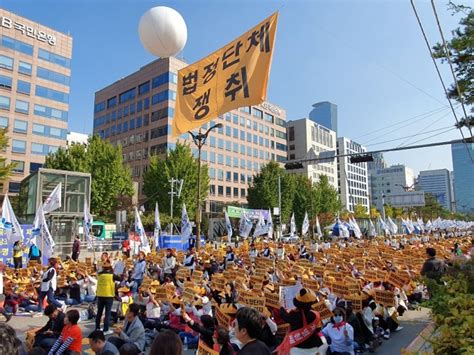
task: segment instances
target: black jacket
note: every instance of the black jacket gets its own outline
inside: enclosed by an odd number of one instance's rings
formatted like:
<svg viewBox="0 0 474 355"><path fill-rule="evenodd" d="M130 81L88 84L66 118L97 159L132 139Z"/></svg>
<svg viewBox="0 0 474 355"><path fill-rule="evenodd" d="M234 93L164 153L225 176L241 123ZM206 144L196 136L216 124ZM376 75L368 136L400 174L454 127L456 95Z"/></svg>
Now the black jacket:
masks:
<svg viewBox="0 0 474 355"><path fill-rule="evenodd" d="M280 316L285 322L290 324L291 331L297 330L304 327L302 314L304 312L307 324L312 323L316 318L315 314L311 311L295 310L288 312L282 307L280 310ZM299 348L307 349L321 346L323 344L320 338L317 333L322 329L318 328L315 331L314 335L309 338L297 346Z"/></svg>
<svg viewBox="0 0 474 355"><path fill-rule="evenodd" d="M434 279L439 280L440 277L444 274L445 270L445 265L443 261L434 257L430 257L432 258L427 259L423 265L421 272L420 272L422 276L425 276L431 279Z"/></svg>
<svg viewBox="0 0 474 355"><path fill-rule="evenodd" d="M55 337L59 337L63 329L64 325L64 318L65 316L63 312L59 311L58 315L57 315L56 319L49 319L45 326L38 330L36 334L40 334L45 332L48 331L52 331Z"/></svg>

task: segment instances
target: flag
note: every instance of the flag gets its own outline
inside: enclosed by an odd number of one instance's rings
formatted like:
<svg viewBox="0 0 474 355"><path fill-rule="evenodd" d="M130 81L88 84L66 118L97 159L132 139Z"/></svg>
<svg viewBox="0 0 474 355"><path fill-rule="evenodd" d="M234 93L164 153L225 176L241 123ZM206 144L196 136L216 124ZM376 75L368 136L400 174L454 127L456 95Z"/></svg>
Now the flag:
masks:
<svg viewBox="0 0 474 355"><path fill-rule="evenodd" d="M294 237L296 232L296 226L294 214L293 212L290 222L290 237Z"/></svg>
<svg viewBox="0 0 474 355"><path fill-rule="evenodd" d="M139 236L141 244L141 249L146 252L150 252L150 248L147 236L146 235L141 219L139 212L137 207L134 208L135 220L135 231L138 236Z"/></svg>
<svg viewBox="0 0 474 355"><path fill-rule="evenodd" d="M349 218L349 223L351 227L355 237L358 239L360 239L362 235L362 233L359 226L358 225L357 221L352 217L353 218Z"/></svg>
<svg viewBox="0 0 474 355"><path fill-rule="evenodd" d="M43 212L46 214L54 211L62 206L62 183L60 182L51 193L48 197L43 204Z"/></svg>
<svg viewBox="0 0 474 355"><path fill-rule="evenodd" d="M268 238L272 239L273 237L273 227L272 216L270 211L269 209L268 214L267 229L268 233L267 234Z"/></svg>
<svg viewBox="0 0 474 355"><path fill-rule="evenodd" d="M232 226L231 222L227 213L227 211L225 211L225 221L227 233L228 238L228 242L231 243L231 239L233 232Z"/></svg>
<svg viewBox="0 0 474 355"><path fill-rule="evenodd" d="M239 227L239 235L243 237L243 238L247 238L249 235L252 228L252 221L250 220L245 212L242 212Z"/></svg>
<svg viewBox="0 0 474 355"><path fill-rule="evenodd" d="M307 212L305 212L304 220L303 221L301 233L304 237L307 233L309 229L309 221Z"/></svg>
<svg viewBox="0 0 474 355"><path fill-rule="evenodd" d="M159 245L159 238L161 231L161 226L159 212L158 202L157 201L155 205L154 224L154 236L155 250Z"/></svg>
<svg viewBox="0 0 474 355"><path fill-rule="evenodd" d="M369 236L371 237L375 237L377 235L375 227L371 219L369 219Z"/></svg>
<svg viewBox="0 0 474 355"><path fill-rule="evenodd" d="M87 242L88 249L93 249L93 239L94 237L91 232L93 220L92 214L91 216L90 211L88 204L87 199L86 197L84 200L84 221L83 226L84 236Z"/></svg>
<svg viewBox="0 0 474 355"><path fill-rule="evenodd" d="M178 71L178 82L172 131L172 135L176 137L236 108L260 104L265 100L274 45L278 17L278 13L275 13L241 36L208 56Z"/></svg>
<svg viewBox="0 0 474 355"><path fill-rule="evenodd" d="M378 223L380 227L387 235L390 234L390 231L387 225L384 220L380 217L379 216Z"/></svg>
<svg viewBox="0 0 474 355"><path fill-rule="evenodd" d="M253 236L256 237L267 233L265 222L262 213L260 213L259 216L259 218L254 231Z"/></svg>
<svg viewBox="0 0 474 355"><path fill-rule="evenodd" d="M318 238L321 238L323 235L321 229L319 219L317 215L316 217L316 227Z"/></svg>
<svg viewBox="0 0 474 355"><path fill-rule="evenodd" d="M187 241L190 237L192 234L192 228L187 212L185 204L183 203L182 211L181 230L181 236L183 243Z"/></svg>
<svg viewBox="0 0 474 355"><path fill-rule="evenodd" d="M42 253L42 257L47 260L53 256L55 243L51 235L46 221L45 214L43 208L43 204L41 204L37 210L33 224L33 236L32 240L40 249Z"/></svg>
<svg viewBox="0 0 474 355"><path fill-rule="evenodd" d="M398 227L389 216L387 219L387 224L391 234L396 235L398 231Z"/></svg>
<svg viewBox="0 0 474 355"><path fill-rule="evenodd" d="M23 235L23 231L15 215L9 199L6 194L3 201L2 209L2 213L1 220L3 228L5 232L5 235L9 244L12 244L17 241L23 241L24 236Z"/></svg>
<svg viewBox="0 0 474 355"><path fill-rule="evenodd" d="M429 232L431 232L432 228L432 224L431 220L428 220L426 224L425 225L425 229Z"/></svg>

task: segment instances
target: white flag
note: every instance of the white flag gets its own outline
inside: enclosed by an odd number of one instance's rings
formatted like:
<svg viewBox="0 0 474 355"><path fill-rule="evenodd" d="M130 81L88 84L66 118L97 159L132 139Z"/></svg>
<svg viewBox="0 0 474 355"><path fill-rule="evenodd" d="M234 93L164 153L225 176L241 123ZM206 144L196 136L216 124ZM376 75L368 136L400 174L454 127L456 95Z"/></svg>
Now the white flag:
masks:
<svg viewBox="0 0 474 355"><path fill-rule="evenodd" d="M258 221L255 228L253 236L256 237L267 233L265 222L262 213L260 213Z"/></svg>
<svg viewBox="0 0 474 355"><path fill-rule="evenodd" d="M392 235L393 233L393 235L397 234L398 230L398 227L389 216L387 219L387 224Z"/></svg>
<svg viewBox="0 0 474 355"><path fill-rule="evenodd" d="M251 220L250 220L245 212L242 212L239 228L239 233L243 238L247 238L249 235L253 225Z"/></svg>
<svg viewBox="0 0 474 355"><path fill-rule="evenodd" d="M371 237L375 237L376 235L376 230L374 225L372 221L372 220L369 219L369 236Z"/></svg>
<svg viewBox="0 0 474 355"><path fill-rule="evenodd" d="M268 210L268 215L267 228L268 232L267 234L268 238L272 239L273 237L273 225L272 216L270 210Z"/></svg>
<svg viewBox="0 0 474 355"><path fill-rule="evenodd" d="M293 237L295 236L296 230L296 226L294 214L293 212L290 222L290 236Z"/></svg>
<svg viewBox="0 0 474 355"><path fill-rule="evenodd" d="M357 239L360 239L362 235L360 228L358 225L357 220L356 222L355 218L349 218L349 223L353 231L354 235Z"/></svg>
<svg viewBox="0 0 474 355"><path fill-rule="evenodd" d="M305 214L302 226L302 232L301 230L302 236L305 236L307 233L309 229L309 221L307 212L305 212Z"/></svg>
<svg viewBox="0 0 474 355"><path fill-rule="evenodd" d="M84 200L84 213L83 230L84 236L87 242L88 249L93 249L93 239L94 237L91 232L92 230L93 218L90 212L89 206L87 201L87 197L85 197Z"/></svg>
<svg viewBox="0 0 474 355"><path fill-rule="evenodd" d="M144 228L141 219L141 218L138 210L136 206L134 209L135 215L135 231L138 235L140 239L141 245L141 249L146 253L150 252L150 248L147 236L146 236Z"/></svg>
<svg viewBox="0 0 474 355"><path fill-rule="evenodd" d="M155 250L159 245L159 237L161 233L161 224L160 220L158 203L157 201L155 205L154 224L154 236Z"/></svg>
<svg viewBox="0 0 474 355"><path fill-rule="evenodd" d="M23 241L23 231L15 215L9 199L6 194L3 201L2 209L2 213L1 220L3 228L5 232L6 237L9 244L12 244L17 241Z"/></svg>
<svg viewBox="0 0 474 355"><path fill-rule="evenodd" d="M317 234L320 239L323 235L321 229L319 219L317 215L316 220L316 224Z"/></svg>
<svg viewBox="0 0 474 355"><path fill-rule="evenodd" d="M388 235L390 234L390 230L384 220L380 217L379 216L378 222L381 229Z"/></svg>
<svg viewBox="0 0 474 355"><path fill-rule="evenodd" d="M185 204L183 204L182 212L181 229L181 236L183 243L187 241L190 237L192 234L192 228L187 212Z"/></svg>
<svg viewBox="0 0 474 355"><path fill-rule="evenodd" d="M232 225L228 215L226 211L225 212L225 221L227 233L228 238L228 242L231 243L231 239L233 232Z"/></svg>
<svg viewBox="0 0 474 355"><path fill-rule="evenodd" d="M44 258L48 259L53 256L55 243L50 233L46 220L43 208L43 204L41 204L36 212L35 219L33 225L33 239L35 243L40 249Z"/></svg>
<svg viewBox="0 0 474 355"><path fill-rule="evenodd" d="M43 204L43 210L45 214L49 213L61 207L62 205L62 197L61 199L62 191L62 183L60 182L47 198Z"/></svg>

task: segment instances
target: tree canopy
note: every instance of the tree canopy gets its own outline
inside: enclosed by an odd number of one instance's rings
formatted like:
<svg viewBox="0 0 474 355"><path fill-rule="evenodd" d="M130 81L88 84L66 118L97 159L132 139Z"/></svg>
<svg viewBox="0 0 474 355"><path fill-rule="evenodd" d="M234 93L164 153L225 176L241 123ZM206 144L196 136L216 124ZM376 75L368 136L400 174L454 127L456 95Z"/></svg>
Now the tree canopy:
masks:
<svg viewBox="0 0 474 355"><path fill-rule="evenodd" d="M75 144L68 148L60 148L54 153L49 154L46 158L45 167L49 168L91 173L91 212L98 216L95 218L113 219L117 209L130 207L130 198L133 194L133 185L129 168L123 165L122 151L120 145L114 147L109 141L102 140L99 136L95 135L89 138L87 146L85 145Z"/></svg>
<svg viewBox="0 0 474 355"><path fill-rule="evenodd" d="M7 179L10 175L13 168L14 167L12 163L8 164L6 164L6 159L4 155L0 155L0 182L1 182ZM0 129L0 151L4 151L8 146L8 140L7 131L5 127L4 129Z"/></svg>
<svg viewBox="0 0 474 355"><path fill-rule="evenodd" d="M148 199L148 205L154 207L157 200L161 211L168 214L170 213L170 203L171 179L183 179L184 181L180 197L174 196L173 207L173 216L181 216L182 203L186 204L187 211L190 218L195 215L196 205L197 186L198 174L198 165L197 160L193 155L191 148L188 144L177 142L175 149L171 150L165 158L161 159L157 156L151 157L148 170L144 176L144 181L143 190ZM209 181L208 168L206 164L201 164L201 203L207 197L209 189Z"/></svg>

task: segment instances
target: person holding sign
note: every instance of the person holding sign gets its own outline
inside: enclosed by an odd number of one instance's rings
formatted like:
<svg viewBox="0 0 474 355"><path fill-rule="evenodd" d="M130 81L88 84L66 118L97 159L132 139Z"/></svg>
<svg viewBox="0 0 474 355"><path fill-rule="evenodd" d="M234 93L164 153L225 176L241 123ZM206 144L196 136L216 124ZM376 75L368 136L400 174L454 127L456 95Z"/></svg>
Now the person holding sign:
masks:
<svg viewBox="0 0 474 355"><path fill-rule="evenodd" d="M283 307L280 308L280 315L283 320L290 324L291 331L286 335L283 341L277 349L278 355L289 354L293 355L316 354L325 355L328 347L326 340L320 331L320 317L318 312L312 311L311 306L319 301L316 295L312 290L306 288L302 288L293 300L296 309L289 312Z"/></svg>

